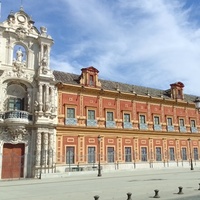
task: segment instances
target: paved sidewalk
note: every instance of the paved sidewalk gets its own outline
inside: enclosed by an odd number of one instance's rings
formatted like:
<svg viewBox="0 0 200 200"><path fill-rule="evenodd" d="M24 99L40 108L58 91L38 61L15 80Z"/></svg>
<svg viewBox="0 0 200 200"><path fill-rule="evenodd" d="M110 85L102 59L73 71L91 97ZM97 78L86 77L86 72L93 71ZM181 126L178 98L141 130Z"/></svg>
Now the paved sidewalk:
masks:
<svg viewBox="0 0 200 200"><path fill-rule="evenodd" d="M132 199L143 200L152 199L154 196L154 190L158 188L161 199L187 199L191 200L200 199L200 192L199 188L200 178L200 168L196 168L192 171L188 168L177 168L173 169L169 168L163 169L137 169L126 171L122 171L102 172L102 177L97 177L97 173L96 171L90 174L78 173L72 173L68 177L62 178L36 179L31 179L8 181L0 181L0 200L21 200L23 199L34 200L85 200L94 199L94 195L100 195L99 200L126 200L128 191L132 193ZM183 187L183 194L177 194L179 185Z"/></svg>

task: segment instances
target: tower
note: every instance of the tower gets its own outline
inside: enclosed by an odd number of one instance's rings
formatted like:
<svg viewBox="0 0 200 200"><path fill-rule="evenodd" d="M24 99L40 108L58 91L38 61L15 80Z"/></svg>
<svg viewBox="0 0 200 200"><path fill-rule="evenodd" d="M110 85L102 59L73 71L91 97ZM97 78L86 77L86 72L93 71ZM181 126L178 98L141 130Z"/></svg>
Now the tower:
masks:
<svg viewBox="0 0 200 200"><path fill-rule="evenodd" d="M21 8L17 13L11 12L3 23L0 23L0 94L0 155L2 155L0 166L1 174L1 178L9 178L32 177L36 176L44 170L53 168L54 158L53 159L54 150L56 115L56 92L54 76L49 66L50 62L50 52L53 40L47 33L47 28L41 27L39 31L34 25L34 22L29 15Z"/></svg>

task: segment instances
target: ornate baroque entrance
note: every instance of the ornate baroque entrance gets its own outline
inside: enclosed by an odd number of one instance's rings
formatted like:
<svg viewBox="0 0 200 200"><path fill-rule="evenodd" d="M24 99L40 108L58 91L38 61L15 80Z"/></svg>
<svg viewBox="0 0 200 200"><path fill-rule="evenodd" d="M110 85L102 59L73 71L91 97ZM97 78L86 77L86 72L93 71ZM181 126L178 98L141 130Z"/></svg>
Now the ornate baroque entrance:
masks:
<svg viewBox="0 0 200 200"><path fill-rule="evenodd" d="M21 143L17 144L12 144L6 143L3 145L3 149L2 166L2 179L18 178L22 178L24 175L24 159L25 145Z"/></svg>

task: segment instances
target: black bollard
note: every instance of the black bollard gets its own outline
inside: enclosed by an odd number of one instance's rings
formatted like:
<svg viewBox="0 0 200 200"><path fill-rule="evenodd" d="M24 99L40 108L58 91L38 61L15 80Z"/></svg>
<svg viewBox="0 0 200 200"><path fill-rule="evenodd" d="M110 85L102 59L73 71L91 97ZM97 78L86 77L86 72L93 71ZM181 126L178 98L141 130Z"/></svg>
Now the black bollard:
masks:
<svg viewBox="0 0 200 200"><path fill-rule="evenodd" d="M158 195L159 191L159 190L156 189L155 191L154 189L155 195L153 198L160 198L159 193Z"/></svg>
<svg viewBox="0 0 200 200"><path fill-rule="evenodd" d="M127 193L127 200L132 200L131 196L133 194L131 193Z"/></svg>
<svg viewBox="0 0 200 200"><path fill-rule="evenodd" d="M179 188L178 186L179 190L178 194L183 194L182 189L184 188L180 186Z"/></svg>
<svg viewBox="0 0 200 200"><path fill-rule="evenodd" d="M199 189L197 190L200 190L200 182L199 185Z"/></svg>
<svg viewBox="0 0 200 200"><path fill-rule="evenodd" d="M99 198L98 194L97 196L96 194L94 197L95 200L98 200Z"/></svg>

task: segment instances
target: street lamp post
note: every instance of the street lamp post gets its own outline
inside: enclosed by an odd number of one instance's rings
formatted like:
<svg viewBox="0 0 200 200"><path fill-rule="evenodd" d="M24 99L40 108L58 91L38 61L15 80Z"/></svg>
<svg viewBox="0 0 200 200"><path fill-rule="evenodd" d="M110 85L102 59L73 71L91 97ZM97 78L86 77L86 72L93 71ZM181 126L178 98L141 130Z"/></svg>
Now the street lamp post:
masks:
<svg viewBox="0 0 200 200"><path fill-rule="evenodd" d="M101 137L99 134L98 139L98 162L99 160L98 165L98 176L97 174L98 177L102 176L101 171L101 166L100 157L101 159L100 146Z"/></svg>
<svg viewBox="0 0 200 200"><path fill-rule="evenodd" d="M189 169L194 170L193 165L192 155L191 146L191 139L190 138L188 139L189 145L190 155L190 159L191 163L190 161L191 167L191 168Z"/></svg>

